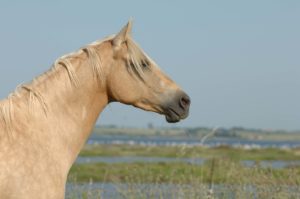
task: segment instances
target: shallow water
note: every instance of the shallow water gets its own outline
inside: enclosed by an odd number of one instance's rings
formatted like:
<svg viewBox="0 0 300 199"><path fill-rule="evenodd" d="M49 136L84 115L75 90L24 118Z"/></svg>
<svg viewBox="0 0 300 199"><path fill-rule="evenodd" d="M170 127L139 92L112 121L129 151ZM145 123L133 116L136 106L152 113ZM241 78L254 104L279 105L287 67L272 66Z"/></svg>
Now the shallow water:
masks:
<svg viewBox="0 0 300 199"><path fill-rule="evenodd" d="M98 163L125 163L142 162L155 163L162 162L171 163L182 162L191 164L202 165L205 163L206 159L200 158L182 158L160 157L128 157L124 156L126 157L78 157L76 161L77 164ZM300 166L300 161L283 161L279 160L269 161L262 161L258 162L251 160L245 160L240 162L245 166L250 167L257 166L265 168L270 167L276 169L284 168L287 167L291 167Z"/></svg>
<svg viewBox="0 0 300 199"><path fill-rule="evenodd" d="M135 156L111 157L102 157L96 156L98 157L78 157L76 161L76 163L80 164L89 163L124 163L143 162L150 163L163 162L174 163L178 162L182 162L194 164L201 165L205 162L205 159L199 158L181 158L161 157L141 157Z"/></svg>
<svg viewBox="0 0 300 199"><path fill-rule="evenodd" d="M93 134L88 141L88 144L126 144L133 145L156 146L160 146L164 145L169 146L199 146L214 147L224 145L235 147L252 148L267 148L271 147L276 148L291 148L300 147L300 141L276 141L254 140L235 139L217 138L212 138L205 141L205 143L201 143L201 141L197 139L191 138L180 138L168 137L154 136L150 137L142 136L115 135L97 135Z"/></svg>

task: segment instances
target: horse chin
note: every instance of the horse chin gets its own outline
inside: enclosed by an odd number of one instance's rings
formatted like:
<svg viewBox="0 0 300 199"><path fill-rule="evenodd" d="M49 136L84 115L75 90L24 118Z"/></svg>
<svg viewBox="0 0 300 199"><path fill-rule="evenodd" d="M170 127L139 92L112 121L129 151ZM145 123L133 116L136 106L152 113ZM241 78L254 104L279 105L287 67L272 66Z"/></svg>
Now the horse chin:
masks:
<svg viewBox="0 0 300 199"><path fill-rule="evenodd" d="M171 108L169 108L165 113L165 117L167 122L170 123L176 123L182 120L187 118L189 114L189 111L183 112L185 113L179 114L178 112Z"/></svg>
<svg viewBox="0 0 300 199"><path fill-rule="evenodd" d="M176 123L180 121L180 119L178 118L173 118L169 116L166 116L166 121L169 123Z"/></svg>
<svg viewBox="0 0 300 199"><path fill-rule="evenodd" d="M172 110L171 110L164 116L166 117L166 121L169 123L176 123L180 121L181 119L181 118L178 113Z"/></svg>

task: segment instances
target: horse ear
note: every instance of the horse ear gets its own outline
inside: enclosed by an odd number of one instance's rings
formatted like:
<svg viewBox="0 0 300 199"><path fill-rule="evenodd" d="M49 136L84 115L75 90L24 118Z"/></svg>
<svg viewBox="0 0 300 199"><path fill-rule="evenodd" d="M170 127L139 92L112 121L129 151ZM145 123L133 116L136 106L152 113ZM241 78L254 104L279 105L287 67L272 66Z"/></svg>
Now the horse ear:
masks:
<svg viewBox="0 0 300 199"><path fill-rule="evenodd" d="M112 42L113 44L113 46L121 46L121 44L125 42L130 35L131 33L132 24L132 20L130 19L128 22L122 29L114 38Z"/></svg>

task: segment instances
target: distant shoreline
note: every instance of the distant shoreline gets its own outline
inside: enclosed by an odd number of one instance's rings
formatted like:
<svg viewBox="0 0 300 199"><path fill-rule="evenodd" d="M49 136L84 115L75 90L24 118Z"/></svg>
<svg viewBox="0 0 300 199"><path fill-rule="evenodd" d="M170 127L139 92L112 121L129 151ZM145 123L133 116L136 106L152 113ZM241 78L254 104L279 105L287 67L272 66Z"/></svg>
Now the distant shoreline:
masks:
<svg viewBox="0 0 300 199"><path fill-rule="evenodd" d="M206 127L184 128L164 128L166 127L158 128L150 126L149 128L125 127L120 127L112 125L105 126L101 126L97 125L92 132L96 135L117 135L140 136L145 136L149 137L154 136L162 137L191 138L195 138L200 139L209 134L214 130ZM231 139L257 140L269 141L300 141L300 131L271 130L255 129L250 129L239 127L234 127L232 128L218 128L216 132L213 135L209 136L214 138Z"/></svg>

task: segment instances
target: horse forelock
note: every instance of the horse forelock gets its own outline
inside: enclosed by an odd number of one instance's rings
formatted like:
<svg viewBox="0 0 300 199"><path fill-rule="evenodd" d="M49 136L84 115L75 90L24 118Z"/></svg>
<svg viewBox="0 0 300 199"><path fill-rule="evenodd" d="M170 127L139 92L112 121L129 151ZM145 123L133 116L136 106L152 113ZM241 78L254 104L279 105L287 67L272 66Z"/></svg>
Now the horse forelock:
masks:
<svg viewBox="0 0 300 199"><path fill-rule="evenodd" d="M142 66L143 62L149 62L147 63L153 62L146 54L138 45L132 38L128 38L127 41L128 51L129 59L126 61L128 61L128 65L130 69L130 71L134 72L140 79L144 81L144 67Z"/></svg>
<svg viewBox="0 0 300 199"><path fill-rule="evenodd" d="M141 60L146 60L149 62L153 62L139 46L129 35L126 40L128 57L127 61L128 61L127 65L128 65L130 71L135 74L141 79L144 80L144 72ZM95 73L100 79L100 81L105 79L103 75L104 75L103 70L101 66L101 58L97 52L95 50L95 46L99 45L105 41L111 41L115 36L116 35L111 35L105 39L96 41L81 49L85 51L86 51L91 58L89 59L93 68L96 73Z"/></svg>

